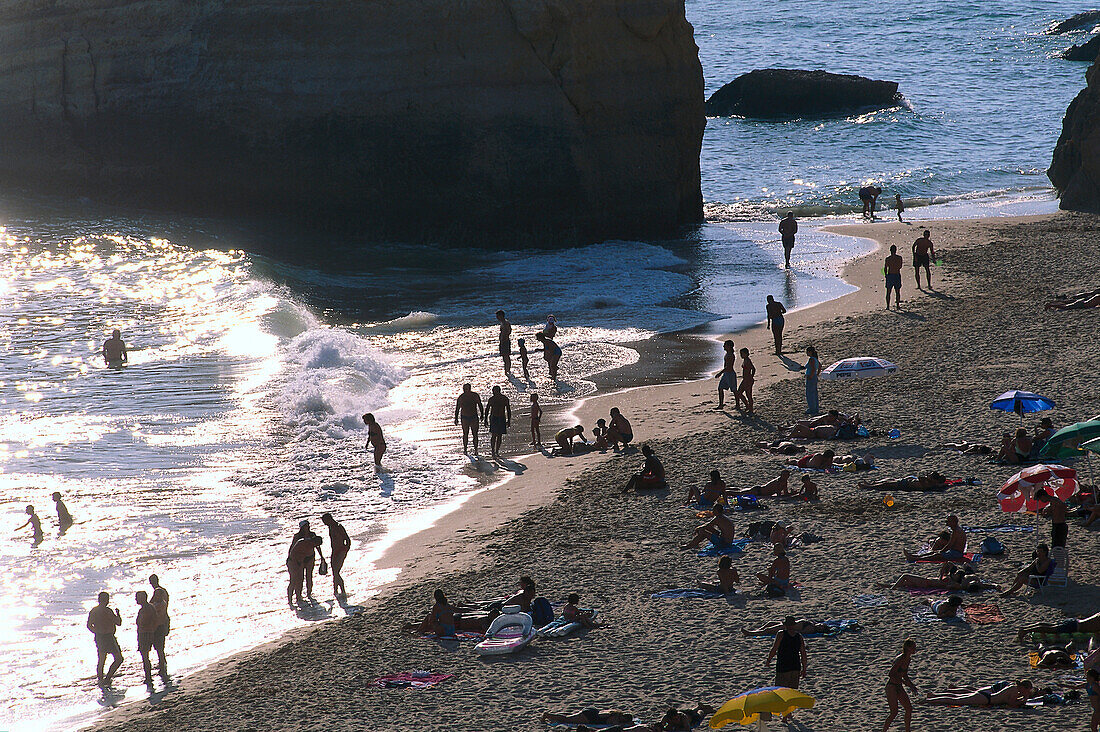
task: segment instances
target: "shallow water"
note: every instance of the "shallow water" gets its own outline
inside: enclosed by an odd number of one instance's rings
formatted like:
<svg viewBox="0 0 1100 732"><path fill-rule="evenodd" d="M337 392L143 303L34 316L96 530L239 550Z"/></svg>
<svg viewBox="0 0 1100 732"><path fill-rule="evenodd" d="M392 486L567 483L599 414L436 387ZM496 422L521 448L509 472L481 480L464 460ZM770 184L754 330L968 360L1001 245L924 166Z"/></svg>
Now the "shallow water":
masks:
<svg viewBox="0 0 1100 732"><path fill-rule="evenodd" d="M702 168L711 223L681 241L607 243L559 251L497 251L319 239L308 257L252 253L282 251L275 241L242 240L230 227L206 222L106 217L75 201L4 216L0 250L0 510L12 529L25 520L24 505L34 504L45 525L46 541L32 549L28 530L0 543L0 565L8 571L0 601L7 618L0 645L8 669L0 685L9 702L0 714L0 728L71 728L92 719L104 700L94 688L91 637L82 626L97 591L106 589L123 612L123 687L139 682L133 639L134 593L156 571L172 594L171 668L189 670L305 623L343 615L393 575L374 571L367 560L387 531L412 532L435 509L506 471L470 463L459 451L450 413L460 384L468 380L483 394L498 383L518 407L536 390L545 404L569 403L594 391L595 375L640 358L628 344L658 333L697 327L716 333L759 322L765 295L774 293L792 310L847 292L837 275L842 262L865 250L867 242L821 234L804 220L791 271L783 271L773 212L793 205L821 212L844 211L856 181L878 178L913 199L958 201L910 212L916 217L1036 212L1053 208L1042 177L1065 105L1082 83L1083 66L1048 58L1070 41L1038 33L1059 10L1052 4L1007 3L985 16L979 4L885 3L723 3L689 0L710 91L743 70L765 65L807 65L897 79L913 108L826 122L709 121ZM335 605L319 579L316 605L295 614L285 605L284 551L298 520L329 510L345 523L357 544L346 569L351 605ZM531 381L503 378L492 312L506 308L519 336L530 338L552 312L561 322L562 379L550 385L539 353L531 353ZM364 449L361 413L372 410L388 432L387 471L376 473ZM117 326L132 348L130 366L108 371L96 354L104 336ZM78 524L59 538L49 495L61 491ZM131 687L120 699L144 698L145 690ZM717 223L749 215L763 223Z"/></svg>

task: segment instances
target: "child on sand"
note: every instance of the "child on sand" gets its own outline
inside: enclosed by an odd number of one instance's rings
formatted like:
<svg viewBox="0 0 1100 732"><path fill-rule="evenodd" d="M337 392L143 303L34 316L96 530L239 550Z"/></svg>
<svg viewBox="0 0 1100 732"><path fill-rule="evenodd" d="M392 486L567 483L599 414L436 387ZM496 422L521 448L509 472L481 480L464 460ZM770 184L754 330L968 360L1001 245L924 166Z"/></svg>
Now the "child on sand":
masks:
<svg viewBox="0 0 1100 732"><path fill-rule="evenodd" d="M580 600L580 595L576 593L572 593L567 597L567 602L562 611L562 618L567 621L573 622L577 622L587 628L598 627L599 624L593 619L593 611L588 609L582 609L578 607Z"/></svg>
<svg viewBox="0 0 1100 732"><path fill-rule="evenodd" d="M529 372L529 355L525 343L525 339L519 338L517 341L520 360L525 381L531 382Z"/></svg>
<svg viewBox="0 0 1100 732"><path fill-rule="evenodd" d="M541 445L540 423L542 414L541 406L539 405L537 392L530 395L531 409L530 417L531 421L531 431L532 445L537 446ZM524 358L523 363L524 370L526 375L526 361ZM521 344L521 355L523 352L523 348Z"/></svg>

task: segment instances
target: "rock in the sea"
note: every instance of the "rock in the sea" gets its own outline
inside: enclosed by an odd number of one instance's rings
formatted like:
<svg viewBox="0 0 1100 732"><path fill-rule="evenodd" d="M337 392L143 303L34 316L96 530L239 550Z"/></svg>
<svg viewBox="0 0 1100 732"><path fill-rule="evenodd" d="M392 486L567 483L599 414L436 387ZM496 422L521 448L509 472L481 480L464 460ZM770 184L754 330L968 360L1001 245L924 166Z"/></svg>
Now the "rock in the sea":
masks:
<svg viewBox="0 0 1100 732"><path fill-rule="evenodd" d="M715 92L706 103L707 116L739 116L755 118L809 117L828 116L893 106L899 102L898 83L874 80L862 76L838 74L817 70L766 69L753 71L738 77Z"/></svg>
<svg viewBox="0 0 1100 732"><path fill-rule="evenodd" d="M1062 131L1054 151L1051 165L1047 172L1049 178L1059 193L1061 208L1065 209L1100 213L1100 64L1094 62L1086 73L1087 85L1070 104L1064 118Z"/></svg>
<svg viewBox="0 0 1100 732"><path fill-rule="evenodd" d="M1060 34L1086 27L1092 27L1100 23L1100 10L1092 10L1079 13L1065 20L1054 23L1047 31L1048 34Z"/></svg>
<svg viewBox="0 0 1100 732"><path fill-rule="evenodd" d="M574 234L586 239L662 233L702 218L699 154L704 123L702 69L682 0L325 0L66 0L8 0L0 8L0 185L175 210L291 216L309 220L351 222L392 235L449 233L507 240L515 233Z"/></svg>
<svg viewBox="0 0 1100 732"><path fill-rule="evenodd" d="M1082 44L1072 46L1059 54L1061 58L1068 60L1094 62L1100 54L1100 35L1096 35L1086 42Z"/></svg>

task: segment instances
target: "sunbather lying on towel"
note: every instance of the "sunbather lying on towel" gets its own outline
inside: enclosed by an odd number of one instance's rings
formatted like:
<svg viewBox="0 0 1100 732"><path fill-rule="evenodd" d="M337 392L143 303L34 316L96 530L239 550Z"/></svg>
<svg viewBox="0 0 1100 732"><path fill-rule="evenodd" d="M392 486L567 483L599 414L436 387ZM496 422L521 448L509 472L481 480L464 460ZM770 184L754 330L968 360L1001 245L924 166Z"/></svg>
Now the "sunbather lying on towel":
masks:
<svg viewBox="0 0 1100 732"><path fill-rule="evenodd" d="M944 620L958 617L958 612L962 605L962 598L957 595L952 595L944 599L938 600L926 600L922 603L929 605L934 614L939 618Z"/></svg>
<svg viewBox="0 0 1100 732"><path fill-rule="evenodd" d="M781 470L778 476L764 484L756 486L735 492L740 495L754 495L762 497L773 496L788 496L791 492L788 483L791 471L787 469Z"/></svg>
<svg viewBox="0 0 1100 732"><path fill-rule="evenodd" d="M1033 633L1046 634L1071 634L1075 633L1090 634L1100 633L1100 613L1095 614L1082 619L1074 618L1069 618L1056 622L1038 622L1023 626L1018 629L1018 641L1023 642L1026 636Z"/></svg>
<svg viewBox="0 0 1100 732"><path fill-rule="evenodd" d="M634 715L616 710L599 710L595 708L587 708L578 712L570 713L561 713L545 712L542 717L543 722L555 724L614 725L632 725L634 721Z"/></svg>
<svg viewBox="0 0 1100 732"><path fill-rule="evenodd" d="M808 453L796 459L791 458L787 460L787 464L794 465L800 468L807 468L825 470L831 469L836 453L832 450L826 450L820 453Z"/></svg>
<svg viewBox="0 0 1100 732"><path fill-rule="evenodd" d="M861 423L858 415L850 415L842 413L837 410L831 410L827 413L811 419L800 420L785 428L781 428L780 435L784 437L805 439L809 438L826 439L835 439L843 428L849 428L851 436L855 437L854 430Z"/></svg>
<svg viewBox="0 0 1100 732"><path fill-rule="evenodd" d="M785 628L781 619L767 623L755 629L742 628L743 637L754 637L761 636L774 637ZM800 634L831 633L836 629L824 623L820 623L806 619L798 619L795 624L795 630Z"/></svg>
<svg viewBox="0 0 1100 732"><path fill-rule="evenodd" d="M717 583L700 583L700 587L705 590L725 594L731 593L740 582L740 578L736 569L732 565L732 558L729 556L722 556L719 560L717 574Z"/></svg>
<svg viewBox="0 0 1100 732"><path fill-rule="evenodd" d="M862 489L902 491L942 491L948 488L948 479L935 471L917 476L912 475L899 479L885 479L873 481L859 481L857 485Z"/></svg>
<svg viewBox="0 0 1100 732"><path fill-rule="evenodd" d="M1019 707L1024 706L1032 694L1033 686L1031 682L1022 679L1014 682L1004 681L981 687L954 687L933 694L925 699L925 703L932 705L955 706L974 706L981 707L996 706Z"/></svg>
<svg viewBox="0 0 1100 732"><path fill-rule="evenodd" d="M701 504L705 506L711 506L718 502L718 500L726 495L727 491L726 483L722 479L718 470L711 470L709 480L701 490L696 486L692 486L689 490L685 501L685 505Z"/></svg>
<svg viewBox="0 0 1100 732"><path fill-rule="evenodd" d="M1072 642L1063 646L1059 645L1043 644L1040 645L1038 651L1039 660L1036 666L1041 668L1058 669L1070 669L1074 668L1075 664L1073 656L1074 650L1074 645Z"/></svg>
<svg viewBox="0 0 1100 732"><path fill-rule="evenodd" d="M721 548L730 546L736 538L736 530L729 518L725 516L723 506L719 504L712 507L713 516L711 520L695 529L693 538L680 548L685 549L692 549L697 548L709 540L717 547Z"/></svg>
<svg viewBox="0 0 1100 732"><path fill-rule="evenodd" d="M1066 296L1060 296L1054 300L1049 302L1045 305L1046 309L1066 310L1073 309L1100 307L1100 290L1076 293Z"/></svg>
<svg viewBox="0 0 1100 732"><path fill-rule="evenodd" d="M876 583L876 587L880 589L937 589L951 591L959 591L978 592L984 589L998 589L998 585L985 582L975 574L969 573L964 569L956 568L952 565L944 565L953 567L951 571L944 576L937 578L932 578L909 574L903 574L893 583Z"/></svg>
<svg viewBox="0 0 1100 732"><path fill-rule="evenodd" d="M759 448L765 449L774 454L792 455L802 453L806 451L804 447L789 441L779 440L770 442L764 441L755 442L755 446Z"/></svg>
<svg viewBox="0 0 1100 732"><path fill-rule="evenodd" d="M991 454L995 451L991 446L965 441L943 443L940 449L948 449L957 451L963 454L974 454L987 455Z"/></svg>

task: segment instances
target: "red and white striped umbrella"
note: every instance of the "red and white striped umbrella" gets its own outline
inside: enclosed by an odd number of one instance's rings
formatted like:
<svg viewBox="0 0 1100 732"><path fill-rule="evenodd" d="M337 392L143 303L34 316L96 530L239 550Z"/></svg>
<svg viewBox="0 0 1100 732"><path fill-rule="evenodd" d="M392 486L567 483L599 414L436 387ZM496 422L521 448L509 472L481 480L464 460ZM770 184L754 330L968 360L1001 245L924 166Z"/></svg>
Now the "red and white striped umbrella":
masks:
<svg viewBox="0 0 1100 732"><path fill-rule="evenodd" d="M1028 467L1013 475L1002 487L996 496L1003 512L1038 511L1044 504L1034 498L1034 494L1042 487L1062 500L1066 500L1076 492L1078 486L1076 470L1059 465L1048 465L1042 464Z"/></svg>

